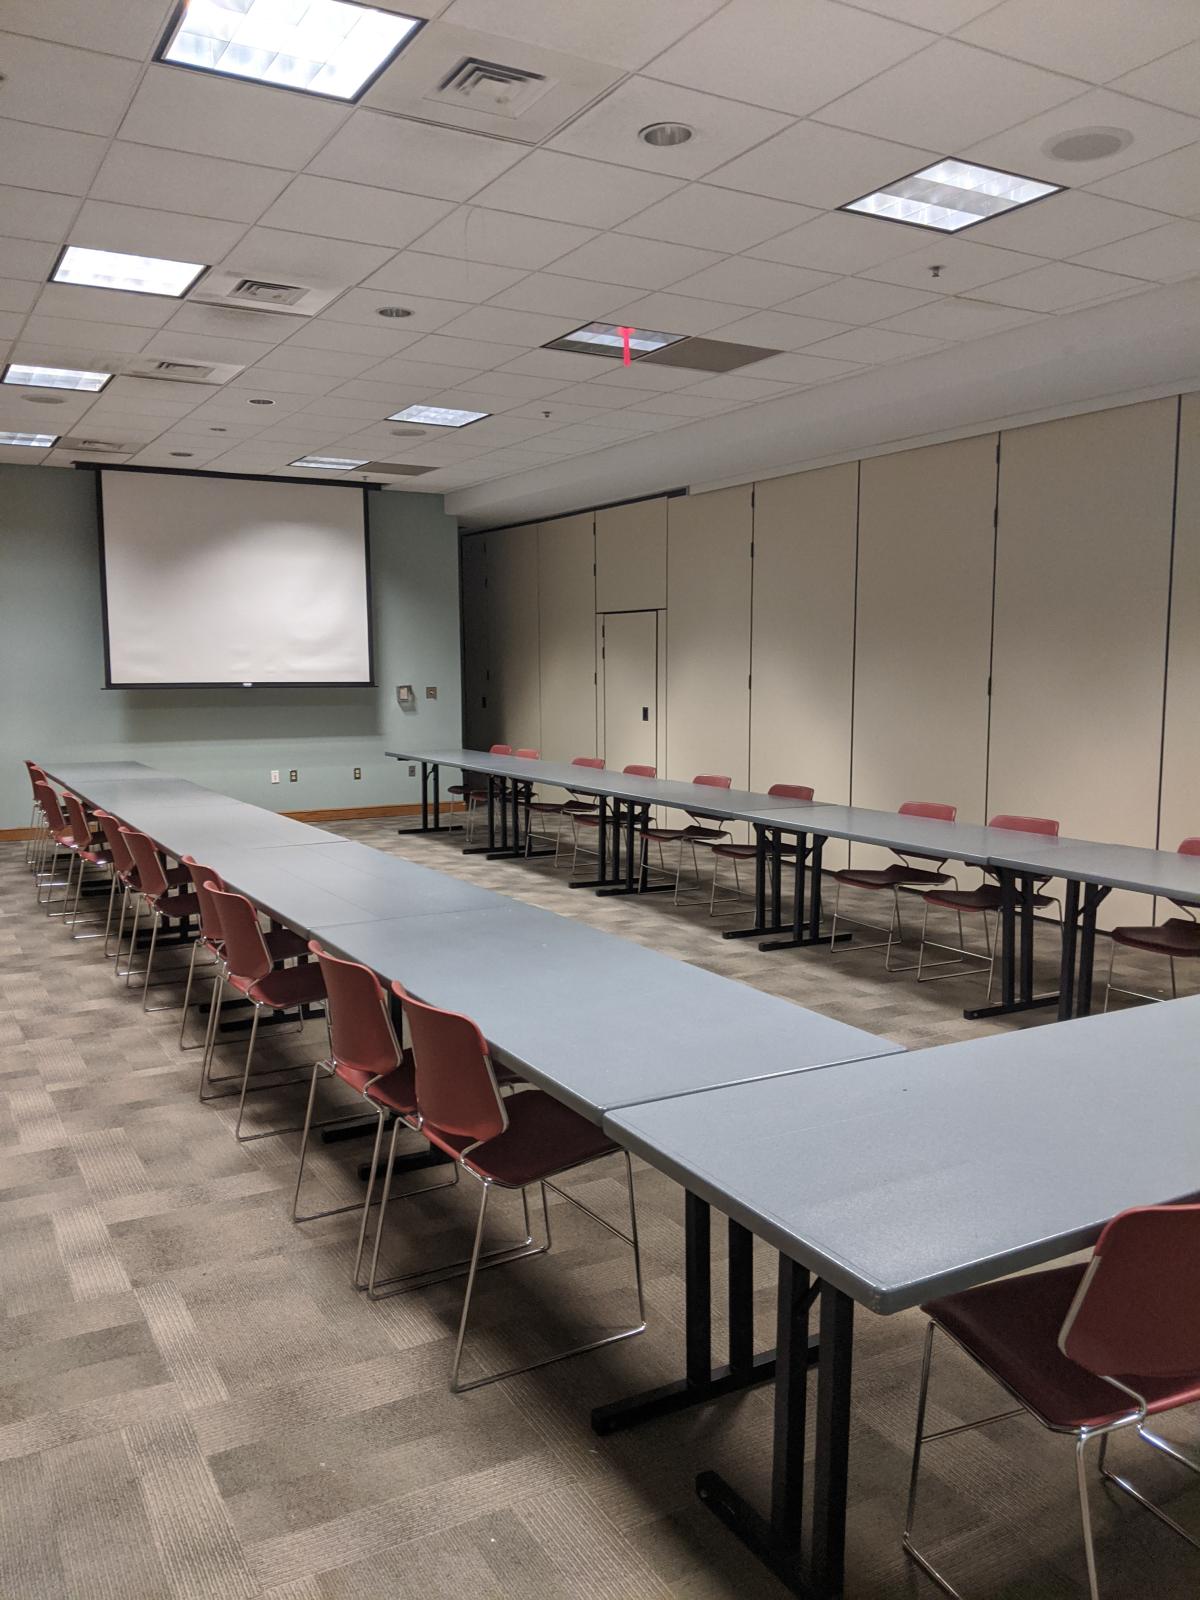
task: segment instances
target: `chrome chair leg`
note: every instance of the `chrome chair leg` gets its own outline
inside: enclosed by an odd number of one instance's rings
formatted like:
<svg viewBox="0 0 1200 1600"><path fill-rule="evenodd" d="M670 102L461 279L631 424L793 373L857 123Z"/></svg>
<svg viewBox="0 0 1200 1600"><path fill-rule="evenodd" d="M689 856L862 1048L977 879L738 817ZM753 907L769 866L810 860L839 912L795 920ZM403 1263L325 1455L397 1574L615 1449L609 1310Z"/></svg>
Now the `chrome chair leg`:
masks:
<svg viewBox="0 0 1200 1600"><path fill-rule="evenodd" d="M1100 1600L1100 1596L1092 1531L1086 1470L1085 1451L1090 1434L1083 1430L1076 1440L1076 1472L1082 1531L1088 1575L1090 1600Z"/></svg>

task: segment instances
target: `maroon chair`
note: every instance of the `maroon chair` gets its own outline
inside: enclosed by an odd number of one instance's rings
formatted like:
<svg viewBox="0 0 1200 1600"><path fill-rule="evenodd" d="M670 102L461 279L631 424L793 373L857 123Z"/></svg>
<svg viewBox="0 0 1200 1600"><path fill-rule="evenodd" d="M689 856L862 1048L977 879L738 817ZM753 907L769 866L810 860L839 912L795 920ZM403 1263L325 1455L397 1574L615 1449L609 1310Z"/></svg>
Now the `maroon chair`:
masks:
<svg viewBox="0 0 1200 1600"><path fill-rule="evenodd" d="M856 942L846 949L860 950L885 947L885 971L906 971L914 969L912 963L899 967L892 967L893 944L903 939L899 894L901 890L915 892L948 883L958 887L956 878L942 870L947 858L928 856L918 852L893 850L898 861L882 869L852 868L838 869L830 874L836 883L829 948L832 955L837 953L837 925L839 918L841 890L844 885L870 892L890 893L892 900L892 910L887 929L844 916L842 920L886 934L886 939L867 945ZM940 821L955 822L957 813L956 806L939 802L907 801L898 808L898 815L922 817ZM934 862L934 867L922 867L914 863Z"/></svg>
<svg viewBox="0 0 1200 1600"><path fill-rule="evenodd" d="M569 798L562 802L532 800L526 808L526 830L525 851L526 857L530 853L532 834L529 824L530 813L542 817L556 816L560 819L574 815L590 813L595 809L595 799L583 799L575 790L567 790ZM604 766L603 758L581 756L572 758L571 766L601 771ZM560 824L554 831L554 867L558 866L562 829ZM547 831L544 835L548 840L550 836Z"/></svg>
<svg viewBox="0 0 1200 1600"><path fill-rule="evenodd" d="M1089 1262L1004 1279L940 1299L923 1308L930 1319L926 1336L903 1548L947 1594L958 1593L912 1540L923 1444L1026 1413L1052 1432L1073 1436L1083 1538L1091 1599L1100 1600L1089 1505L1085 1448L1094 1437L1100 1440L1097 1465L1103 1479L1130 1496L1198 1550L1200 1544L1129 1481L1106 1467L1107 1444L1113 1434L1132 1428L1147 1445L1198 1474L1200 1466L1146 1427L1146 1418L1200 1401L1200 1204L1136 1208L1121 1213L1104 1227ZM1019 1403L1015 1410L928 1433L923 1432L935 1329L940 1329Z"/></svg>
<svg viewBox="0 0 1200 1600"><path fill-rule="evenodd" d="M487 793L487 780L479 774L464 772L463 783L448 786L447 793L465 802L467 813L465 827L469 844L473 835L474 814L480 801L485 800ZM512 756L512 746L496 743L489 747L489 754L500 756Z"/></svg>
<svg viewBox="0 0 1200 1600"><path fill-rule="evenodd" d="M1186 913L1183 918L1172 918L1157 926L1122 926L1113 929L1110 934L1111 946L1103 1010L1107 1011L1111 992L1157 1001L1161 996L1114 986L1112 979L1116 951L1119 946L1164 956L1169 959L1171 991L1171 998L1177 998L1176 959L1200 959L1200 925L1192 908L1197 902L1175 901L1171 902ZM1178 854L1190 856L1200 856L1200 837L1188 837L1179 844Z"/></svg>
<svg viewBox="0 0 1200 1600"><path fill-rule="evenodd" d="M121 831L136 867L139 892L135 900L129 959L125 975L127 987L135 970L133 964L142 907L146 907L152 918L151 938L143 973L142 994L142 1011L172 1009L169 1005L148 1007L148 995L159 930L163 921L187 923L200 910L195 892L171 892L172 886L157 845L147 835L123 826ZM163 980L168 986L185 980L178 977Z"/></svg>
<svg viewBox="0 0 1200 1600"><path fill-rule="evenodd" d="M715 904L720 860L732 861L735 881L734 894L725 898L740 899L741 893L738 863L742 861L755 861L757 854L757 844L731 841L712 845L713 869L709 912L710 916L715 915ZM804 802L813 801L814 790L811 786L781 783L770 786L768 796ZM780 847L779 855L782 864L795 864L796 845L783 843ZM768 871L772 870L772 856L768 854Z"/></svg>
<svg viewBox="0 0 1200 1600"><path fill-rule="evenodd" d="M641 849L639 886L644 886L646 877L648 846L651 841L658 843L660 866L664 871L663 843L678 843L678 855L674 886L674 903L678 904L679 887L685 847L690 847L697 881L701 879L695 844L714 844L728 838L728 830L726 826L711 827L713 819L702 814L687 811L691 821L683 827L669 827L647 824L640 829ZM697 774L690 781L695 785L724 789L731 788L732 778L723 775Z"/></svg>
<svg viewBox="0 0 1200 1600"><path fill-rule="evenodd" d="M927 946L952 952L959 960L952 963L940 962L935 965L961 965L972 960L986 965L988 974L987 996L990 1001L998 943L998 926L1004 895L998 882L985 882L973 890L934 889L921 894L925 905L917 967L918 981L935 981L939 978L965 976L963 972L925 976L924 952ZM1060 825L1056 819L996 813L987 824L992 828L1057 837ZM958 918L959 946L950 946L926 939L929 907L941 907L955 912ZM982 916L987 955L983 955L965 948L962 919L965 914ZM1031 900L1035 911L1057 906L1061 927L1062 913L1058 900L1041 892L1048 880L1048 876L1039 879ZM996 930L989 931L987 921L989 912L996 917ZM985 868L985 875L994 879L996 875L990 868Z"/></svg>
<svg viewBox="0 0 1200 1600"><path fill-rule="evenodd" d="M573 848L571 871L574 875L580 848L580 838L579 829L583 827L588 833L599 828L599 813L594 803L586 809L571 813ZM641 764L628 764L622 768L622 775L642 777L654 779L657 775L655 766ZM643 823L649 816L649 806L641 808ZM589 847L585 847L585 854L595 853Z"/></svg>
<svg viewBox="0 0 1200 1600"><path fill-rule="evenodd" d="M94 814L103 836L105 848L111 860L114 875L122 890L120 915L118 923L116 951L110 951L111 914L105 930L104 954L107 960L115 957L115 976L126 977L128 972L120 970L120 954L129 899L141 893L136 864L122 832L124 825L120 820L99 808ZM170 887L179 887L188 881L187 869L183 867L166 867L164 872Z"/></svg>
<svg viewBox="0 0 1200 1600"><path fill-rule="evenodd" d="M107 928L110 924L115 896L116 875L111 869L111 859L104 846L102 837L97 837L81 800L71 792L65 792L63 798L73 842L73 863L77 864L74 898L69 916L64 919L65 925L71 928L73 939L91 939L103 937L100 933L80 933L76 931L80 923L79 910L86 867L108 870L110 881ZM93 923L103 920L97 917L83 920Z"/></svg>
<svg viewBox="0 0 1200 1600"><path fill-rule="evenodd" d="M247 897L219 888L215 880L207 880L206 888L216 902L224 958L223 981L252 1005L253 1011L240 1090L235 1136L240 1143L300 1130L300 1123L243 1134L242 1127L252 1062L262 1010L297 1011L303 1025L304 1007L325 1001L325 989L320 968L314 963L276 967L255 908Z"/></svg>
<svg viewBox="0 0 1200 1600"><path fill-rule="evenodd" d="M418 1002L396 983L392 988L402 1001L412 1043L417 1103L421 1134L481 1185L480 1203L452 1369L451 1390L463 1392L637 1335L646 1327L631 1161L600 1129L545 1092L534 1089L503 1098L486 1043L477 1025L466 1017ZM463 1381L461 1363L472 1298L479 1267L489 1198L494 1187L524 1192L534 1184L540 1187L546 1230L546 1251L551 1243L547 1188L583 1211L629 1245L633 1251L639 1319L635 1325L526 1364ZM619 1153L625 1158L630 1230L628 1236L550 1180L581 1165ZM392 1167L390 1159L386 1167L383 1203L386 1207ZM534 1253L521 1247L518 1255Z"/></svg>
<svg viewBox="0 0 1200 1600"><path fill-rule="evenodd" d="M34 874L39 870L41 855L49 839L47 823L42 811L38 790L39 783L49 782L46 773L34 762L25 757L24 763L31 783L32 803L30 822L30 836L27 841L26 864Z"/></svg>
<svg viewBox="0 0 1200 1600"><path fill-rule="evenodd" d="M48 916L66 916L68 898L73 876L75 842L70 825L62 809L57 795L48 781L39 781L35 788L42 814L45 819L48 839L43 859L48 855L50 864L39 872L37 891L37 903L44 907ZM60 858L65 854L68 862L67 878L58 881L55 876ZM64 893L56 908L50 892L54 888L62 888ZM47 891L45 899L41 896L43 889Z"/></svg>

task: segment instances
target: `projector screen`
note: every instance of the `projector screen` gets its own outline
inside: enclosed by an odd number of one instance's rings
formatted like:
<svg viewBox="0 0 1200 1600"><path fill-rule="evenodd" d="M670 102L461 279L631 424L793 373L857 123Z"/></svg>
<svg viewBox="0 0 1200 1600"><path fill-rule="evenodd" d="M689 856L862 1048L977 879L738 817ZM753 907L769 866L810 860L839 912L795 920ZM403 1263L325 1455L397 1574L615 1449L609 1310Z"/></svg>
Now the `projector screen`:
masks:
<svg viewBox="0 0 1200 1600"><path fill-rule="evenodd" d="M363 487L202 475L100 469L98 479L107 687L136 688L193 685L369 685L373 682L366 496Z"/></svg>

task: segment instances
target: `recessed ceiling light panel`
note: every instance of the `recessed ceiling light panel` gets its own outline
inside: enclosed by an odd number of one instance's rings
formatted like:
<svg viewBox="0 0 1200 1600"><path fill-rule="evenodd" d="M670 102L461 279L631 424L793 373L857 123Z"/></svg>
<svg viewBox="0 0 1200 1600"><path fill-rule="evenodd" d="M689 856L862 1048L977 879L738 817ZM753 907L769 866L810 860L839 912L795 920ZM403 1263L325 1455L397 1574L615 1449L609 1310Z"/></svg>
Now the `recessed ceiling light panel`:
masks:
<svg viewBox="0 0 1200 1600"><path fill-rule="evenodd" d="M62 389L96 393L105 387L113 375L109 373L11 363L4 370L2 383L27 387Z"/></svg>
<svg viewBox="0 0 1200 1600"><path fill-rule="evenodd" d="M636 328L625 330L622 326L595 321L547 344L544 348L622 359L624 355L626 330L629 336L629 349L632 360L681 341L685 336Z"/></svg>
<svg viewBox="0 0 1200 1600"><path fill-rule="evenodd" d="M54 435L22 432L0 431L0 446L16 446L45 449L52 447L57 441L58 436Z"/></svg>
<svg viewBox="0 0 1200 1600"><path fill-rule="evenodd" d="M204 264L192 263L127 254L72 245L65 248L51 276L53 282L180 298L188 292L207 269Z"/></svg>
<svg viewBox="0 0 1200 1600"><path fill-rule="evenodd" d="M356 101L422 25L421 19L346 0L183 0L155 59L192 69L241 78L343 101Z"/></svg>
<svg viewBox="0 0 1200 1600"><path fill-rule="evenodd" d="M317 455L309 455L293 461L289 465L296 467L334 472L349 471L361 468L367 465L367 461L363 459L340 458Z"/></svg>
<svg viewBox="0 0 1200 1600"><path fill-rule="evenodd" d="M948 158L846 205L840 209L951 234L1059 191L1062 187Z"/></svg>
<svg viewBox="0 0 1200 1600"><path fill-rule="evenodd" d="M488 417L488 413L423 405L411 405L391 416L387 420L453 428L460 428Z"/></svg>

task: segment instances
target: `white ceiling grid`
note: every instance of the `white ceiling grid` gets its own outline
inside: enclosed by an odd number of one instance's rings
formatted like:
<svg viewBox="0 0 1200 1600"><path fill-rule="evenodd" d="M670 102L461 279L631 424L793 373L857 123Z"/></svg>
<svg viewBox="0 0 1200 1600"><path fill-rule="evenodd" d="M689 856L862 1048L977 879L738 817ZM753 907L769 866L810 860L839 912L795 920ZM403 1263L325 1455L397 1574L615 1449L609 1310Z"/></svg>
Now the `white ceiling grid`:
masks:
<svg viewBox="0 0 1200 1600"><path fill-rule="evenodd" d="M771 0L374 0L428 21L356 106L152 62L172 10L168 0L6 0L0 14L0 360L106 370L143 358L244 366L225 386L116 377L99 396L0 390L0 428L119 443L112 461L273 475L303 454L341 455L433 469L390 488L455 494L471 488L474 513L500 479L549 484L571 505L570 463L644 436L666 473L709 421L740 412L738 427L758 434L803 396L807 417L844 417L887 387L882 369L913 362L986 404L979 351L1028 366L1029 337L1119 300L1128 316L1200 270L1200 5L1187 0ZM47 283L59 250L68 243L169 257L336 292L314 317L291 317L203 304L204 283L185 301ZM952 238L838 211L840 205L943 156L960 156L1069 186L1065 192ZM729 374L616 363L541 347L591 319L769 347L781 353ZM431 97L447 71L467 54L543 74L551 85L519 119L470 111ZM1083 164L1045 153L1060 134L1086 127L1127 128L1133 140L1113 155ZM469 428L398 435L388 415L412 403L491 412ZM655 148L637 140L642 126L666 119L695 128L688 144ZM66 465L86 452L0 447L0 460ZM412 314L385 321L379 309L398 304Z"/></svg>

